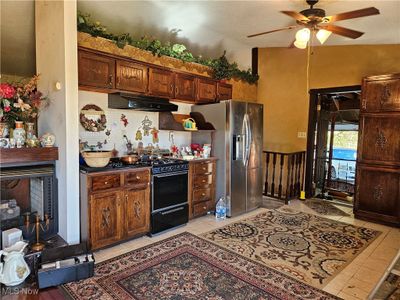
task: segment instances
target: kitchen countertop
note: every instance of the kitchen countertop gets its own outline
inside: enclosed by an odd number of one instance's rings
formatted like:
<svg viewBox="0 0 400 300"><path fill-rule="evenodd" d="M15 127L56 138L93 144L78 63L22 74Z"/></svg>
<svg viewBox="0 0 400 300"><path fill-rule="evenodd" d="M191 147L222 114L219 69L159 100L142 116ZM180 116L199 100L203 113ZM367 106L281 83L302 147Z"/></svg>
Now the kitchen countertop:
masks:
<svg viewBox="0 0 400 300"><path fill-rule="evenodd" d="M86 165L80 165L80 172L83 173L91 173L110 172L116 172L127 171L135 169L140 169L147 168L145 169L151 168L151 166L147 164L143 163L144 164L126 165L122 166L124 167L115 168L107 166L98 168L90 167Z"/></svg>
<svg viewBox="0 0 400 300"><path fill-rule="evenodd" d="M200 158L189 160L185 160L188 161L189 163L193 162L192 163L198 162L207 161L213 160L211 161L218 160L218 158L216 157L210 157L208 158Z"/></svg>

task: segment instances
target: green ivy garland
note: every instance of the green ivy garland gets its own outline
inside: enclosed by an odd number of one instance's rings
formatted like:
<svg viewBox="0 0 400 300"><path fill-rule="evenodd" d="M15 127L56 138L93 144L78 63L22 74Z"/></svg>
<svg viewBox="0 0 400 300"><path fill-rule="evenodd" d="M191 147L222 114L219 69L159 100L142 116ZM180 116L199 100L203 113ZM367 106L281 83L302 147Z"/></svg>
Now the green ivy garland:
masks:
<svg viewBox="0 0 400 300"><path fill-rule="evenodd" d="M156 56L167 56L179 59L186 62L195 62L209 67L213 69L213 77L218 80L235 78L240 79L252 84L256 83L260 77L256 74L252 74L251 69L245 70L240 70L236 62L231 63L226 59L226 50L222 56L216 59L206 59L200 56L195 57L192 53L188 51L185 45L181 44L175 44L171 45L169 42L163 43L159 40L145 37L136 40L127 33L117 35L107 32L107 28L102 26L100 22L92 22L90 19L90 15L78 12L78 18L77 23L78 31L87 33L95 37L99 36L113 41L119 48L123 48L127 45L131 45L140 49L149 51Z"/></svg>

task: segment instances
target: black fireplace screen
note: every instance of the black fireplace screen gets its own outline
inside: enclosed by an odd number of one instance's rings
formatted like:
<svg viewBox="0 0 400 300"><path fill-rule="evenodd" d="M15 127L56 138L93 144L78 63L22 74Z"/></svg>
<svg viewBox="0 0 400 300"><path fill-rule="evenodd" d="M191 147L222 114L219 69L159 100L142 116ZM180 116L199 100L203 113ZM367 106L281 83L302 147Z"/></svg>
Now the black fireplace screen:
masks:
<svg viewBox="0 0 400 300"><path fill-rule="evenodd" d="M41 166L17 167L2 168L0 173L1 189L0 212L0 230L6 230L12 228L18 228L22 229L26 239L30 239L32 234L26 225L27 220L32 222L36 213L40 215L42 219L46 216L50 219L50 225L47 231L40 234L43 237L48 237L58 232L57 209L57 183L54 165L39 165Z"/></svg>

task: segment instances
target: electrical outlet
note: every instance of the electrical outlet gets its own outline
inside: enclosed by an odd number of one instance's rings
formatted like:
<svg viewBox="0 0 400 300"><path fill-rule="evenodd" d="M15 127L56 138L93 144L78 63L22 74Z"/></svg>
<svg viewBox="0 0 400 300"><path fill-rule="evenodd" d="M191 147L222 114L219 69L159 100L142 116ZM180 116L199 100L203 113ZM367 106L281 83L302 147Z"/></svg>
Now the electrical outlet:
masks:
<svg viewBox="0 0 400 300"><path fill-rule="evenodd" d="M306 138L307 136L306 132L298 132L297 136L299 137L297 138Z"/></svg>

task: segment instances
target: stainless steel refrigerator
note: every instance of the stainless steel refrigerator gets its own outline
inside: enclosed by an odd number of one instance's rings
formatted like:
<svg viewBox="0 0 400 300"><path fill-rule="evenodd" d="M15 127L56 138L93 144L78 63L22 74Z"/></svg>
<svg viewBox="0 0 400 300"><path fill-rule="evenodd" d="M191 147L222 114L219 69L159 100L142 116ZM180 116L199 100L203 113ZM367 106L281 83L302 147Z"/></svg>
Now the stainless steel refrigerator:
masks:
<svg viewBox="0 0 400 300"><path fill-rule="evenodd" d="M263 136L263 105L261 104L227 100L219 103L204 105L196 105L192 106L192 111L202 113L206 121L212 123L217 130L214 137L213 154L218 158L217 165L216 194L217 200L224 195L227 200L227 216L235 216L257 208L261 205L263 189L262 154ZM200 134L192 135L192 141L200 143L206 142L205 138Z"/></svg>

